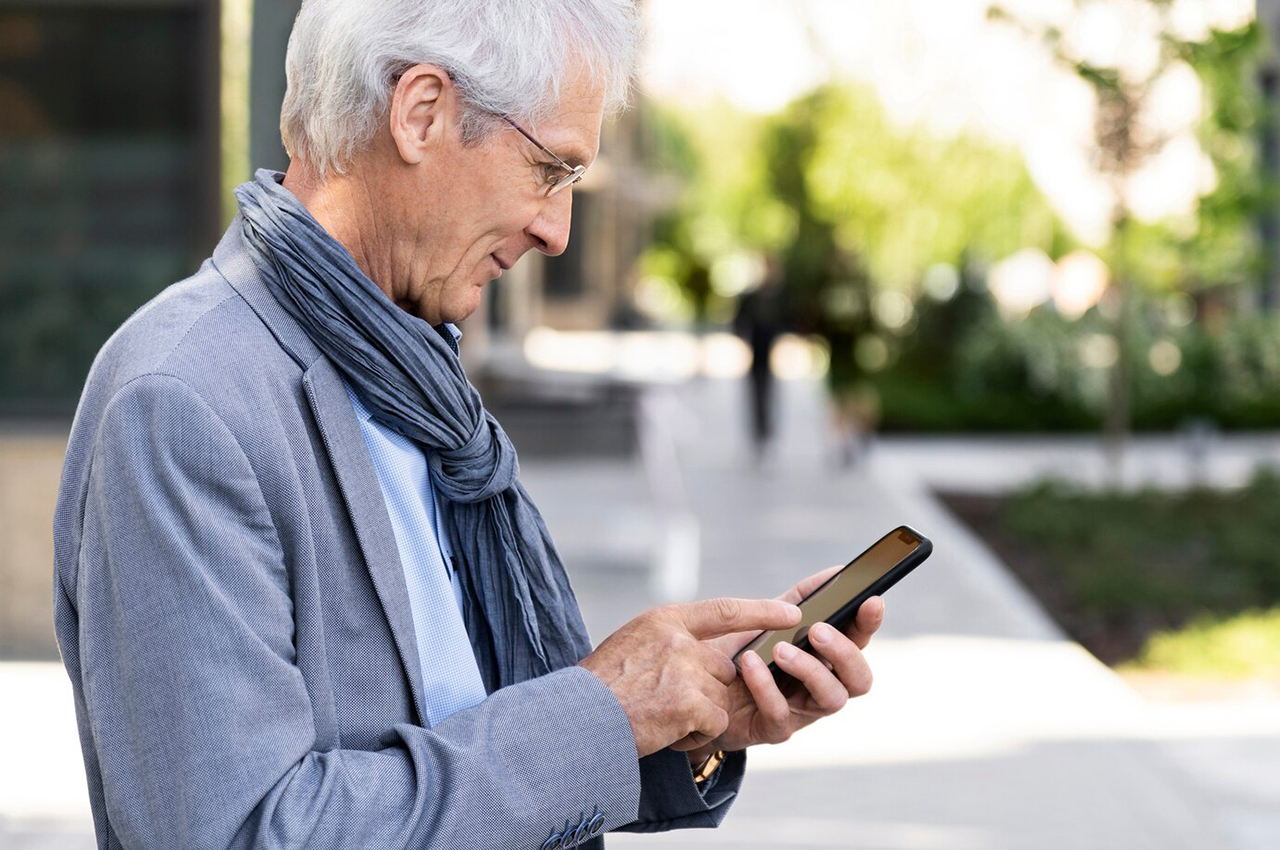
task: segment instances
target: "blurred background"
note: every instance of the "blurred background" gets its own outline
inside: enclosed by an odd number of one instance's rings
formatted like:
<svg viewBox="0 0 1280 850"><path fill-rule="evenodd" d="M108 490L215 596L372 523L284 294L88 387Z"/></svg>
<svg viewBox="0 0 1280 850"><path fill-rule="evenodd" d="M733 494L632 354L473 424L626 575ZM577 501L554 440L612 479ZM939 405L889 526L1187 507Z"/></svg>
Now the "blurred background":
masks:
<svg viewBox="0 0 1280 850"><path fill-rule="evenodd" d="M575 192L574 236L562 257L530 256L496 282L463 330L466 368L520 449L525 481L560 545L595 640L653 604L714 595L773 596L814 570L844 561L906 521L934 540L937 554L889 595L887 623L868 652L878 682L871 694L781 746L755 748L741 799L720 830L611 838L617 846L939 848L1280 848L1280 44L1279 0L644 0L648 47L633 109L606 125L599 160ZM258 168L286 166L277 130L285 46L298 3L281 0L0 0L0 848L88 848L94 843L69 687L51 634L51 518L70 421L94 353L135 308L200 265L235 212L230 190Z"/></svg>

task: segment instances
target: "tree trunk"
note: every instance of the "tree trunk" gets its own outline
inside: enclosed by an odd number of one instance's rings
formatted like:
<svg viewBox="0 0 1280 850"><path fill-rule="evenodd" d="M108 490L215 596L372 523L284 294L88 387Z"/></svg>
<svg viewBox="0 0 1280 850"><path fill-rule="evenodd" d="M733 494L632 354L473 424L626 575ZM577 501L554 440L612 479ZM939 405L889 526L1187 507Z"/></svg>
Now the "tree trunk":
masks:
<svg viewBox="0 0 1280 850"><path fill-rule="evenodd" d="M1132 323L1133 301L1132 286L1125 263L1125 239L1127 224L1122 214L1118 219L1113 230L1113 273L1112 287L1118 299L1118 306L1113 335L1117 346L1116 358L1109 375L1108 405L1104 426L1108 479L1111 486L1118 488L1124 484L1127 446L1131 430L1132 406Z"/></svg>

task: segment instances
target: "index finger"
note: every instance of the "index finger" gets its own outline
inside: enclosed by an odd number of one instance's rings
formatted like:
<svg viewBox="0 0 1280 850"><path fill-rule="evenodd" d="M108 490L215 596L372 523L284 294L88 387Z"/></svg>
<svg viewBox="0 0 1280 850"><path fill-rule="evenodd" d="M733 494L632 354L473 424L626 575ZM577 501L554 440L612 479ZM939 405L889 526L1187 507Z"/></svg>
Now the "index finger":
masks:
<svg viewBox="0 0 1280 850"><path fill-rule="evenodd" d="M720 597L674 607L685 627L695 638L706 639L741 631L781 629L797 625L801 618L799 607L779 600L747 599Z"/></svg>

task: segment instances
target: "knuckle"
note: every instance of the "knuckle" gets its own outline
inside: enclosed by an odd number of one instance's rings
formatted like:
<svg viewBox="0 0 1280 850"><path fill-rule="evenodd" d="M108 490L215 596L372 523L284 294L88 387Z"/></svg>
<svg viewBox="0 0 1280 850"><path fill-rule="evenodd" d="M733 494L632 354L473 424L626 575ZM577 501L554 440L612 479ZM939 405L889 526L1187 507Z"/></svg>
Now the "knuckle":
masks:
<svg viewBox="0 0 1280 850"><path fill-rule="evenodd" d="M766 714L767 724L769 728L782 732L786 730L791 719L789 706L785 704L777 706Z"/></svg>
<svg viewBox="0 0 1280 850"><path fill-rule="evenodd" d="M726 682L734 683L739 677L739 672L737 667L731 659L724 657L718 662L721 668L721 674Z"/></svg>
<svg viewBox="0 0 1280 850"><path fill-rule="evenodd" d="M853 685L850 690L850 695L855 697L867 694L871 689L873 683L874 677L869 668L864 668L860 675L856 676Z"/></svg>
<svg viewBox="0 0 1280 850"><path fill-rule="evenodd" d="M722 734L728 729L729 723L729 712L722 708L716 705L712 714L713 737L717 737Z"/></svg>
<svg viewBox="0 0 1280 850"><path fill-rule="evenodd" d="M697 661L697 640L684 632L674 632L664 635L661 644L661 656L668 661L674 662L681 668L682 674L695 674L703 668Z"/></svg>
<svg viewBox="0 0 1280 850"><path fill-rule="evenodd" d="M720 597L713 601L714 611L719 618L724 621L732 621L738 619L741 614L741 603L736 599L725 597Z"/></svg>
<svg viewBox="0 0 1280 850"><path fill-rule="evenodd" d="M682 715L688 717L696 717L702 708L705 698L700 692L693 689L684 689L676 699L674 704L677 711Z"/></svg>

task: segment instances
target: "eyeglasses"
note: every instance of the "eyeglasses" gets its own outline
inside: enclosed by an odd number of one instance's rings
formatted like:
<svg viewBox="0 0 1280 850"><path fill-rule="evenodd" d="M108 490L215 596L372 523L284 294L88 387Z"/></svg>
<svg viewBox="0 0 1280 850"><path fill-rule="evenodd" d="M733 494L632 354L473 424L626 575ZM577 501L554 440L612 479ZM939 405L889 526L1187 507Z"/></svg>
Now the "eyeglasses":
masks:
<svg viewBox="0 0 1280 850"><path fill-rule="evenodd" d="M554 159L567 173L553 181L548 182L544 197L550 197L581 180L587 169L586 165L571 166L537 140L528 132L507 116L501 115L503 119L543 152Z"/></svg>

